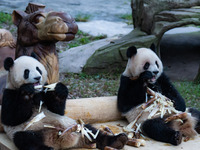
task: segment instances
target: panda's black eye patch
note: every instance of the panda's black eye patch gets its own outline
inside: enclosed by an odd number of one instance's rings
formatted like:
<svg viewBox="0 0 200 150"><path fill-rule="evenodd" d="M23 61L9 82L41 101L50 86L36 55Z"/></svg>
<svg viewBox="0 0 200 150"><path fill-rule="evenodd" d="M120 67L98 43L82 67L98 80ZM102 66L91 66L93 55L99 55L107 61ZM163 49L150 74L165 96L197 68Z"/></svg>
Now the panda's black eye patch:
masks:
<svg viewBox="0 0 200 150"><path fill-rule="evenodd" d="M29 75L29 72L31 72L27 69L25 69L24 74L24 78L27 79L28 79Z"/></svg>
<svg viewBox="0 0 200 150"><path fill-rule="evenodd" d="M159 69L159 66L157 61L155 61L156 64Z"/></svg>
<svg viewBox="0 0 200 150"><path fill-rule="evenodd" d="M150 64L149 62L146 62L143 68L145 69L143 70L147 70L149 68Z"/></svg>
<svg viewBox="0 0 200 150"><path fill-rule="evenodd" d="M36 67L36 69L42 76L42 71L38 68L40 67Z"/></svg>

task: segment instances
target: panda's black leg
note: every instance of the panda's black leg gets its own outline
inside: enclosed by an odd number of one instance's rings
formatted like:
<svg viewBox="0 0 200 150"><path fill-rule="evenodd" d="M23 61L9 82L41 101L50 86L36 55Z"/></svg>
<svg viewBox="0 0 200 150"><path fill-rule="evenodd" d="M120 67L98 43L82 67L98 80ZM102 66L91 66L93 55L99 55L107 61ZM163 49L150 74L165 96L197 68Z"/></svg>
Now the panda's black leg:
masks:
<svg viewBox="0 0 200 150"><path fill-rule="evenodd" d="M176 131L170 128L162 119L158 118L154 119L152 119L145 121L142 125L142 129L145 134L149 137L155 140L172 144L173 145L179 145L182 141L182 134L178 131Z"/></svg>
<svg viewBox="0 0 200 150"><path fill-rule="evenodd" d="M194 108L188 108L188 112L192 114L191 115L197 119L197 123L195 127L195 129L200 135L200 111Z"/></svg>
<svg viewBox="0 0 200 150"><path fill-rule="evenodd" d="M16 146L19 150L53 150L53 148L49 147L44 145L43 141L43 137L41 133L41 132L37 131L39 132L29 131L21 131L14 134L14 142Z"/></svg>
<svg viewBox="0 0 200 150"><path fill-rule="evenodd" d="M117 149L122 149L127 142L128 140L128 138L126 134L122 133L115 136L116 135L110 135L104 134L104 133L100 131L96 139L94 140L93 138L93 142L96 142L97 149L98 148L102 150L103 150L105 146L109 146ZM94 135L97 131L97 129L88 124L84 126L93 132Z"/></svg>

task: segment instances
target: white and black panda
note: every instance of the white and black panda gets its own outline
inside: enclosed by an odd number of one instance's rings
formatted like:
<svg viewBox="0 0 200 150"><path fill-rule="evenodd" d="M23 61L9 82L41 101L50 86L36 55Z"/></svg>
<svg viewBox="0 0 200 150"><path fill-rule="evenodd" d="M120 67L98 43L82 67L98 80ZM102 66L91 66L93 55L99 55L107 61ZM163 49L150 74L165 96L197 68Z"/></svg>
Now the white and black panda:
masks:
<svg viewBox="0 0 200 150"><path fill-rule="evenodd" d="M68 95L68 90L66 86L60 82L56 84L54 91L46 91L48 92L41 91L39 92L35 90L34 86L39 85L45 85L47 78L47 72L44 67L40 62L33 58L29 56L21 56L14 61L12 58L6 58L4 62L4 66L8 73L7 82L6 87L3 94L2 109L1 114L1 121L3 125L5 131L9 138L14 141L15 144L19 150L53 150L64 149L78 147L88 147L92 145L92 143L96 143L98 149L102 149L106 146L110 146L116 148L123 148L127 141L127 137L125 134L121 134L114 136L107 135L100 131L98 135L95 140L91 135L92 142L86 138L83 138L80 132L76 132L77 126L76 121L64 115L66 99ZM84 126L95 134L98 130L88 124ZM43 101L43 105L40 114L39 109L40 101ZM37 118L34 123L33 119L39 114L41 118Z"/></svg>
<svg viewBox="0 0 200 150"><path fill-rule="evenodd" d="M160 93L173 101L173 107L177 110L182 112L186 112L186 106L184 100L169 80L167 76L163 72L163 64L159 58L151 49L147 48L137 48L133 46L128 48L127 52L128 62L125 70L121 76L120 82L120 86L118 92L118 109L127 119L130 122L134 121L140 112L143 111L140 106L146 101L147 93L147 87L148 87L155 91ZM187 110L187 117L181 123L176 120L166 123L165 120L170 114L166 114L163 118L159 116L148 119L149 112L145 112L138 120L138 124L141 123L141 129L144 134L149 137L155 140L163 142L170 143L176 145L180 144L182 140L182 136L192 137L199 133L200 121L200 112L195 109L191 108Z"/></svg>

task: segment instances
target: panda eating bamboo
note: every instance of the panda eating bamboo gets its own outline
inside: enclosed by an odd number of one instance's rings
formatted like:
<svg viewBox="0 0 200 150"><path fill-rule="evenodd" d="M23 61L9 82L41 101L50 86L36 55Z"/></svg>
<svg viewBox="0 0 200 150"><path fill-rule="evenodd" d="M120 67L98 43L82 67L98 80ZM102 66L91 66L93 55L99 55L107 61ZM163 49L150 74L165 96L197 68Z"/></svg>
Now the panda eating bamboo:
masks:
<svg viewBox="0 0 200 150"><path fill-rule="evenodd" d="M118 110L126 117L130 124L123 129L128 132L133 132L136 134L139 132L155 140L168 143L175 145L179 145L182 141L182 137L194 137L198 133L200 133L200 112L193 108L186 108L184 100L169 80L167 76L163 72L163 66L161 61L155 53L151 49L147 48L140 48L138 49L134 46L128 48L127 52L128 62L125 70L121 76L120 82L120 86L118 92Z"/></svg>
<svg viewBox="0 0 200 150"><path fill-rule="evenodd" d="M103 149L107 146L119 149L123 148L127 141L127 137L125 134L111 135L107 135L88 124L85 125L81 124L81 128L76 122L76 121L64 115L66 99L68 95L68 90L66 86L60 82L55 84L55 89L50 91L51 87L45 85L47 78L47 72L42 64L34 58L27 56L21 56L14 61L11 57L4 60L4 67L8 72L6 87L4 91L3 96L1 115L1 120L4 129L9 138L14 141L16 147L20 150L53 150L82 147L92 148L95 142L98 149ZM39 90L34 88L40 86L49 88L49 90L45 90L37 91ZM43 105L41 108L41 101Z"/></svg>

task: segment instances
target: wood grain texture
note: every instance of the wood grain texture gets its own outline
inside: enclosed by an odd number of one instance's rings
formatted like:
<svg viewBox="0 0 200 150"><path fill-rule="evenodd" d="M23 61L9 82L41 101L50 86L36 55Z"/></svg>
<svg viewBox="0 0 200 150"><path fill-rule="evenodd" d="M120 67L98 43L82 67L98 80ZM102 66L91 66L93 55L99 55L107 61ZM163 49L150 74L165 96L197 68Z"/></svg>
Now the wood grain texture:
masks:
<svg viewBox="0 0 200 150"><path fill-rule="evenodd" d="M67 100L66 105L65 115L76 120L81 119L86 123L90 123L103 122L113 121L118 120L122 118L121 115L117 109L117 98L116 96L113 96L109 97L104 97L86 98L70 100Z"/></svg>

